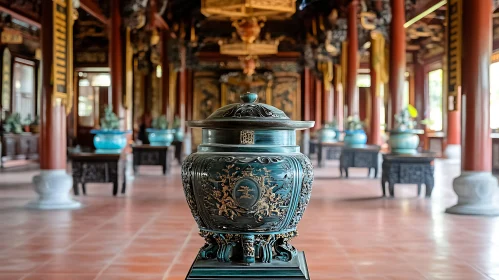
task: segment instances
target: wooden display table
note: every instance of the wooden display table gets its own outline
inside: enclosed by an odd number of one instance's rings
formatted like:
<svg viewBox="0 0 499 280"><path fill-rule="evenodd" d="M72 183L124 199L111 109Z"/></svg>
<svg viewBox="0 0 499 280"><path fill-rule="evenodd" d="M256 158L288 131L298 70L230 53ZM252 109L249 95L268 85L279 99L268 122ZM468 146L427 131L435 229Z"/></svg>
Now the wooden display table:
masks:
<svg viewBox="0 0 499 280"><path fill-rule="evenodd" d="M417 184L418 188L418 196L420 195L421 189L421 185L425 183L426 191L426 197L430 197L434 186L434 160L436 156L435 153L427 152L429 153L421 153L413 155L405 155L387 154L383 155L382 174L382 179L381 183L383 195L385 197L385 188L387 181L389 185L389 192L390 196L394 197L394 185L398 183L403 184Z"/></svg>
<svg viewBox="0 0 499 280"><path fill-rule="evenodd" d="M492 133L491 137L492 139L492 173L495 174L499 175L499 133Z"/></svg>
<svg viewBox="0 0 499 280"><path fill-rule="evenodd" d="M374 169L374 177L377 177L378 169L378 158L380 150L380 146L374 145L366 145L362 147L353 147L343 146L340 157L340 173L343 177L343 170L348 179L348 168L354 167L363 168L368 168L368 175L369 177L372 169Z"/></svg>
<svg viewBox="0 0 499 280"><path fill-rule="evenodd" d="M324 160L333 159L340 159L342 149L344 145L343 142L324 142L318 141L317 148L318 146L318 166L323 168L324 164Z"/></svg>
<svg viewBox="0 0 499 280"><path fill-rule="evenodd" d="M132 145L133 161L133 166L134 174L137 174L138 166L143 165L157 165L162 166L163 170L163 174L166 175L170 168L170 164L171 164L174 146L166 146L144 145Z"/></svg>
<svg viewBox="0 0 499 280"><path fill-rule="evenodd" d="M14 134L8 133L4 133L0 132L0 168L4 167L4 164L11 161L20 160L38 160L39 156L39 134L28 133Z"/></svg>
<svg viewBox="0 0 499 280"><path fill-rule="evenodd" d="M116 196L118 192L119 177L123 178L121 193L124 194L126 190L126 157L122 154L106 154L90 152L76 152L69 155L72 165L73 189L75 195L79 195L78 183L82 185L83 194L86 195L86 190L85 183L113 183L113 195Z"/></svg>

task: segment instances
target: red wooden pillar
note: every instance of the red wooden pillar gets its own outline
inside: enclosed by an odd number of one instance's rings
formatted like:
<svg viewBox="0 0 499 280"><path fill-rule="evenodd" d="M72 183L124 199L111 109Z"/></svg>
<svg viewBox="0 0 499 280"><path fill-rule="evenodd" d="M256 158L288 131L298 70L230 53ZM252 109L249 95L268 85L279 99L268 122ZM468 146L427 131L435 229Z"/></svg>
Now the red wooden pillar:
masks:
<svg viewBox="0 0 499 280"><path fill-rule="evenodd" d="M495 202L498 186L497 179L491 174L492 164L491 156L490 101L490 63L492 48L492 1L466 1L462 2L462 21L463 31L462 50L462 97L463 133L461 169L461 175L454 180L453 186L458 198L457 205L447 209L448 213L480 215L499 215L499 208Z"/></svg>
<svg viewBox="0 0 499 280"><path fill-rule="evenodd" d="M181 70L179 74L179 86L178 111L181 122L180 126L182 131L186 132L184 139L184 146L183 144L184 153L182 154L186 155L190 154L191 147L190 130L187 130L185 125L186 119L186 106L187 84L187 78L186 55L186 46L181 46L180 50Z"/></svg>
<svg viewBox="0 0 499 280"><path fill-rule="evenodd" d="M344 105L343 94L343 90L341 82L342 79L341 66L337 64L336 63L333 67L333 92L334 90L333 96L334 116L338 124L339 131L343 129L343 114L344 116L343 109Z"/></svg>
<svg viewBox="0 0 499 280"><path fill-rule="evenodd" d="M42 1L42 13L41 20L43 28L41 34L42 56L42 90L40 119L41 123L40 142L40 174L33 178L35 189L39 196L38 200L30 202L26 207L38 209L72 209L81 207L80 203L72 200L68 192L72 187L72 177L66 173L66 105L70 102L68 94L71 89L72 70L71 55L73 51L72 44L72 5L72 0L55 0L53 1ZM65 16L65 22L60 20Z"/></svg>
<svg viewBox="0 0 499 280"><path fill-rule="evenodd" d="M311 79L311 73L310 69L308 67L304 68L304 88L303 101L304 99L303 106L303 119L306 120L311 120L310 108L311 98L311 93L310 91L311 87L310 83Z"/></svg>
<svg viewBox="0 0 499 280"><path fill-rule="evenodd" d="M359 113L359 95L357 85L358 59L358 36L357 11L358 1L354 0L348 5L348 27L347 31L348 47L347 60L346 87L347 93L346 91L348 110L348 115L351 116L355 115Z"/></svg>
<svg viewBox="0 0 499 280"><path fill-rule="evenodd" d="M398 113L402 108L402 98L404 87L406 64L406 34L404 26L405 20L405 0L391 0L392 16L392 20L390 26L390 59L389 89L391 101L391 110L388 110L390 117L390 127L393 127L395 122L394 115Z"/></svg>
<svg viewBox="0 0 499 280"><path fill-rule="evenodd" d="M371 105L370 128L368 138L368 143L375 145L381 145L381 123L380 119L381 109L381 103L382 101L380 91L381 81L380 76L381 65L379 59L379 57L384 54L384 50L380 48L379 42L381 34L377 33L372 33L371 44L371 55L370 68L371 80L370 95Z"/></svg>
<svg viewBox="0 0 499 280"><path fill-rule="evenodd" d="M424 65L416 60L414 67L414 105L418 112L418 120L422 120L426 118L426 112L427 110L425 94L425 78Z"/></svg>
<svg viewBox="0 0 499 280"><path fill-rule="evenodd" d="M424 65L416 58L414 66L414 105L418 112L417 122L427 118L428 106L428 98L426 97L425 76ZM425 133L420 136L420 145L426 150L429 148L427 136L425 128Z"/></svg>
<svg viewBox="0 0 499 280"><path fill-rule="evenodd" d="M111 91L113 111L118 117L122 118L124 117L122 101L123 85L123 54L122 49L124 44L121 29L122 20L120 12L121 7L120 0L111 0L110 30L109 51L109 62L111 77Z"/></svg>
<svg viewBox="0 0 499 280"><path fill-rule="evenodd" d="M193 116L193 70L189 69L184 71L186 71L186 96L185 100L186 104L185 106L186 108L185 112L186 116L185 115L186 120L192 120ZM185 137L184 144L185 142L184 149L184 153L187 155L192 153L192 129L187 127Z"/></svg>
<svg viewBox="0 0 499 280"><path fill-rule="evenodd" d="M448 111L447 118L447 135L445 153L446 158L451 159L460 160L461 154L461 114L460 105L458 105L459 110L452 111ZM460 97L457 98L460 99Z"/></svg>
<svg viewBox="0 0 499 280"><path fill-rule="evenodd" d="M317 130L321 129L323 121L322 117L323 89L323 84L321 80L322 79L315 78L315 127Z"/></svg>
<svg viewBox="0 0 499 280"><path fill-rule="evenodd" d="M162 114L169 116L167 117L173 116L172 112L168 112L170 96L170 83L169 79L170 75L169 69L170 70L168 58L168 43L169 35L168 31L164 30L161 33L161 44L162 50L161 55L162 77L161 75L162 93ZM169 121L171 122L174 120L169 118Z"/></svg>
<svg viewBox="0 0 499 280"><path fill-rule="evenodd" d="M304 88L303 97L303 120L311 120L311 73L310 68L306 67L305 66L303 76L303 90ZM302 151L305 155L309 155L310 129L303 130L302 147L303 151Z"/></svg>
<svg viewBox="0 0 499 280"><path fill-rule="evenodd" d="M323 124L326 124L331 122L333 117L332 114L332 107L331 86L328 87L327 88L323 82L322 88L323 86L323 90L322 111L322 116Z"/></svg>

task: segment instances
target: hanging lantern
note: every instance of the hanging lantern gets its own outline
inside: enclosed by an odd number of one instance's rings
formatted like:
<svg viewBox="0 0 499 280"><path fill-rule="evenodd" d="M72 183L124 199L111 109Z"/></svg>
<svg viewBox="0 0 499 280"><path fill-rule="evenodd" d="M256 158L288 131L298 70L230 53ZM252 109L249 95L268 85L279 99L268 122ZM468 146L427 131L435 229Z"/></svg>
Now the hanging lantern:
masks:
<svg viewBox="0 0 499 280"><path fill-rule="evenodd" d="M269 37L264 40L258 40L261 29L264 25L264 20L253 17L245 18L233 21L233 24L240 38L235 37L230 40L222 41L219 42L221 54L235 56L255 56L270 55L278 53L279 40L270 38Z"/></svg>
<svg viewBox="0 0 499 280"><path fill-rule="evenodd" d="M295 0L201 0L201 10L202 14L208 17L213 16L219 16L233 18L256 16L290 16L296 12L296 4Z"/></svg>

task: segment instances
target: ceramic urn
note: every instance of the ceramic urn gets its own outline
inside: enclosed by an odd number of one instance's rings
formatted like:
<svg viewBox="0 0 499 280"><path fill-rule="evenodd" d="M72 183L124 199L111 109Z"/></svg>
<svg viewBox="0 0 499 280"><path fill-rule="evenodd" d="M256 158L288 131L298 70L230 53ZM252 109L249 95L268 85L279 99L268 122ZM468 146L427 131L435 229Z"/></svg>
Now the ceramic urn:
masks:
<svg viewBox="0 0 499 280"><path fill-rule="evenodd" d="M202 143L198 146L198 150L185 159L182 166L182 179L185 196L194 218L206 243L200 250L198 259L215 259L221 262L231 262L247 264L256 263L269 263L275 260L289 262L297 255L297 251L289 242L297 233L297 225L303 215L311 195L313 176L312 164L306 156L300 153L300 147L296 145L296 131L312 127L315 123L311 121L294 121L289 119L284 112L266 104L257 103L257 93L248 93L241 96L242 102L225 106L216 111L205 120L188 122L188 126L202 128Z"/></svg>

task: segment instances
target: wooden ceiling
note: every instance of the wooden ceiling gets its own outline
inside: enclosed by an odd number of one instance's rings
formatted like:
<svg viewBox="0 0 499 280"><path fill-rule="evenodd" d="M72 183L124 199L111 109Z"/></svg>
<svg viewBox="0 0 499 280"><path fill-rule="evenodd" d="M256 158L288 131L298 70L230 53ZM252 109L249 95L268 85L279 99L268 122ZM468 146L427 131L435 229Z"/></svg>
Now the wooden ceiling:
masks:
<svg viewBox="0 0 499 280"><path fill-rule="evenodd" d="M200 13L201 0L121 0L121 13L125 24L135 30L151 29L168 30L174 40L179 43L187 43L192 52L200 53L218 52L218 40L232 38L234 31L230 21L217 18L207 18ZM262 38L269 35L273 38L281 38L279 52L291 52L306 53L307 48L312 49L314 54L323 53L333 58L340 54L329 50L334 49L341 49L341 43L346 37L347 6L352 0L297 0L297 12L289 18L269 18L261 33ZM443 48L445 29L446 6L444 5L407 28L407 47L409 51L428 53L437 48ZM389 23L391 19L389 0L358 0L359 17L365 24L359 24L359 48L363 53L366 49L372 27L382 32L388 40ZM25 32L38 37L40 25L40 5L42 0L0 0L0 13L8 13L9 17L3 17L2 22L4 26L13 18L26 23ZM93 30L99 30L108 24L110 13L110 0L79 0L80 6L79 11L82 21L88 22L92 18L100 22ZM410 20L441 1L437 0L406 0L406 19ZM493 15L495 35L499 36L499 16ZM82 33L89 32L89 27L76 24L77 28L83 29ZM81 42L86 42L78 29L75 34ZM98 34L100 45L107 41Z"/></svg>

